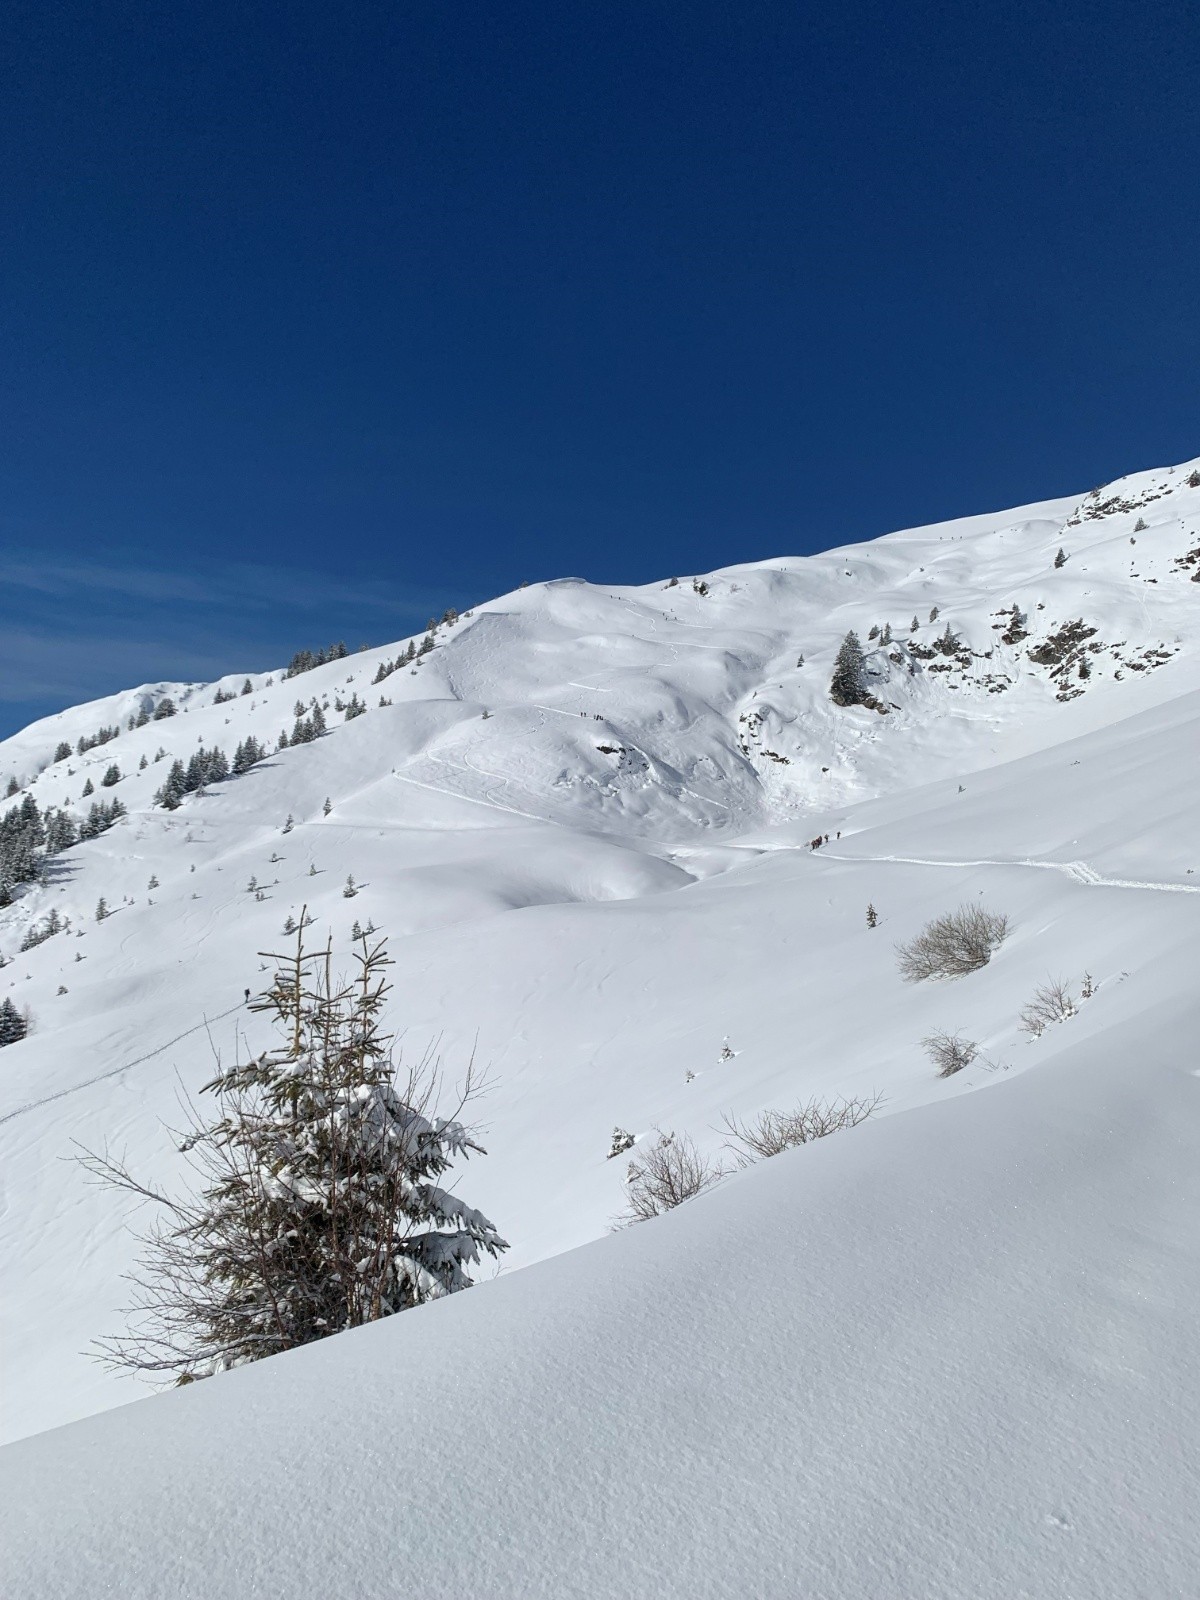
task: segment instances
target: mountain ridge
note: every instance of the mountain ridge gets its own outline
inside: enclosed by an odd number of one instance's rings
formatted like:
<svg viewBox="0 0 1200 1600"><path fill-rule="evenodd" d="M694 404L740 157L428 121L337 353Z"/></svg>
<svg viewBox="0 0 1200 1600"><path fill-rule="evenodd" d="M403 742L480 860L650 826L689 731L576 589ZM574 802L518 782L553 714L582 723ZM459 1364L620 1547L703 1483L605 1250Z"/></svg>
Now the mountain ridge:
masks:
<svg viewBox="0 0 1200 1600"><path fill-rule="evenodd" d="M488 1158L469 1177L523 1266L595 1238L621 1206L621 1164L605 1160L611 1128L681 1127L718 1150L720 1118L815 1094L884 1093L887 1115L993 1082L982 1066L944 1084L933 1079L919 1042L936 1025L964 1026L1010 1071L1053 1058L1056 1040L1023 1041L1015 1019L1030 990L1058 963L1099 978L1102 1015L1128 974L1168 957L1194 913L1193 767L1200 689L1193 548L1200 547L1200 487L1191 461L1074 497L894 534L854 547L630 588L561 580L517 590L439 627L426 655L378 677L419 635L298 673L231 674L204 685L149 684L42 720L0 746L0 776L24 781L7 803L87 810L81 789L121 800L129 813L100 836L61 854L0 913L0 991L33 1013L29 1037L0 1052L0 1134L7 1173L0 1250L10 1295L5 1338L20 1392L5 1421L12 1436L128 1399L139 1390L98 1372L80 1352L117 1322L133 1248L114 1198L90 1192L68 1160L77 1143L118 1145L157 1182L178 1183L181 1163L163 1128L211 1073L212 1053L261 1047L265 1036L240 999L303 906L344 951L353 921L375 921L399 961L393 1014L406 1058L439 1049L452 1075L475 1050L494 1072ZM982 894L1012 912L1017 930L974 989L899 985L890 945L951 903ZM271 746L266 759L165 811L153 801L174 760L252 736ZM874 708L834 706L828 689L837 647L852 627L862 636ZM276 752L277 736L326 701L326 734ZM1142 949L1125 949L1122 916L1096 910L1118 894L1137 906ZM54 911L70 925L33 948L20 945ZM119 736L78 755L77 742L116 722ZM176 715L127 727L171 697ZM882 931L866 932L866 902L879 906ZM948 624L962 648L937 648ZM889 647L866 636L890 623ZM352 695L367 712L343 719Z"/></svg>

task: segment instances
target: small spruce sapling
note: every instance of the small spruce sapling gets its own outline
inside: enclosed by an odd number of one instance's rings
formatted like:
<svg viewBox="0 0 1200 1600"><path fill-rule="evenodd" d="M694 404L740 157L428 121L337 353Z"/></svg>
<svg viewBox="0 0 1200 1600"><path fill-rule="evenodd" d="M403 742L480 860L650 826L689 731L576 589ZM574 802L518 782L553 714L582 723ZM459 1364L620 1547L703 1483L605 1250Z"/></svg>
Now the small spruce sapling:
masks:
<svg viewBox="0 0 1200 1600"><path fill-rule="evenodd" d="M85 1153L85 1169L160 1211L160 1221L145 1235L129 1334L99 1347L111 1365L183 1384L383 1318L470 1286L469 1267L509 1248L487 1217L464 1203L442 1179L455 1162L484 1151L458 1115L480 1088L469 1070L450 1117L437 1115L440 1078L436 1063L426 1062L398 1082L381 1020L388 990L385 946L362 944L350 980L334 976L331 948L309 953L297 937L295 953L270 958L277 964L271 988L249 1005L272 1018L280 1041L275 1049L218 1071L202 1092L214 1097L212 1116L193 1119L184 1142L196 1181L182 1198L172 1198L134 1178L123 1164Z"/></svg>

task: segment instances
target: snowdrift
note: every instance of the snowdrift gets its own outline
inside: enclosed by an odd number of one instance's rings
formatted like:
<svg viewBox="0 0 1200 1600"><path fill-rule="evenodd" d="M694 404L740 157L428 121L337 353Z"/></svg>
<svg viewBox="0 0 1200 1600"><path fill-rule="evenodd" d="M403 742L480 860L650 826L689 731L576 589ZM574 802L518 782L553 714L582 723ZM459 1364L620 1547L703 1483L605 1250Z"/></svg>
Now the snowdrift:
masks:
<svg viewBox="0 0 1200 1600"><path fill-rule="evenodd" d="M625 1599L632 1594L950 1600L1191 1594L1200 1560L1196 1290L1200 1277L1200 1078L1175 1045L1195 1015L1163 981L1143 1013L1061 1053L1050 1069L857 1129L753 1169L668 1217L369 1328L9 1447L0 1457L9 1532L8 1589L28 1597L289 1597L315 1595Z"/></svg>

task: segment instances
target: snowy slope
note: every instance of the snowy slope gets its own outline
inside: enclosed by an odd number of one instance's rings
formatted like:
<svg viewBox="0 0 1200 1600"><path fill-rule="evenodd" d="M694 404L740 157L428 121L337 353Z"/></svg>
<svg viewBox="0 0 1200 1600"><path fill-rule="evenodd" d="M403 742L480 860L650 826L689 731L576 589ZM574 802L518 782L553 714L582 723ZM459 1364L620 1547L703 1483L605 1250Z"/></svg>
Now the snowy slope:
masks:
<svg viewBox="0 0 1200 1600"><path fill-rule="evenodd" d="M892 1293L888 1263L859 1250L862 1223L841 1164L883 1141L894 1188L879 1192L880 1213L928 1206L926 1184L954 1193L967 1157L956 1148L935 1161L942 1118L966 1130L979 1180L1003 1188L1007 1154L986 1144L996 1105L1028 1103L1057 1127L1060 1064L1105 1054L1107 1094L1132 1095L1123 1071L1161 1073L1170 1117L1147 1101L1141 1159L1152 1161L1175 1113L1200 909L1200 627L1200 499L1191 464L1127 478L1091 495L903 533L812 558L773 561L631 590L564 581L517 591L444 628L423 665L371 682L406 640L294 677L255 675L249 694L215 706L215 689L241 690L241 672L211 685L154 685L49 718L0 745L0 782L11 772L42 804L70 803L116 759L129 818L57 860L49 880L0 913L0 991L32 1009L34 1031L0 1055L6 1437L54 1426L144 1392L101 1371L85 1353L90 1340L116 1329L133 1248L117 1198L91 1189L69 1159L75 1141L122 1150L147 1177L172 1183L180 1163L164 1127L222 1054L264 1042L240 998L302 904L341 942L355 917L390 934L397 963L392 1019L411 1058L436 1043L452 1076L474 1050L495 1081L483 1111L490 1155L464 1173L464 1190L514 1244L500 1283L369 1336L422 1341L424 1326L459 1327L473 1340L489 1302L518 1308L534 1281L571 1318L577 1257L506 1284L509 1272L599 1237L622 1202L622 1163L605 1161L612 1126L680 1128L716 1151L720 1118L819 1094L883 1093L884 1112L872 1125L780 1164L797 1181L818 1160L830 1253L862 1260L862 1293ZM781 1229L806 1233L806 1201L774 1169L736 1181L693 1212L584 1252L613 1276L650 1274L670 1239L747 1229L765 1204ZM955 985L901 985L891 947L933 915L979 895L1012 917L1015 932L985 972ZM274 740L313 695L330 700L328 734L165 812L150 804L171 760L204 745ZM869 657L882 713L829 701L831 663L845 631L890 623L894 641ZM1099 987L1077 1017L1032 1044L1017 1029L1018 1010L1050 972L1078 981L1086 969ZM937 1026L965 1029L990 1059L945 1083L934 1078L918 1041ZM54 751L169 695L181 713L56 764ZM72 929L20 954L21 936L55 906ZM215 1385L125 1415L163 1417L210 1405ZM927 1272L967 1225L949 1204L939 1212ZM1089 1171L1104 1141L1083 1127L1067 1168ZM953 657L930 650L948 622L964 641ZM343 724L335 699L365 698L369 714ZM1064 647L1063 626L1077 619L1096 632ZM1019 1184L1070 1185L1036 1166ZM1035 1066L1027 1083L976 1097ZM101 894L118 914L93 921Z"/></svg>
<svg viewBox="0 0 1200 1600"><path fill-rule="evenodd" d="M1195 1030L1178 959L1121 986L1102 1031L1087 1026L1038 1071L778 1157L661 1220L381 1324L0 1451L10 1593L60 1600L325 1596L625 1600L632 1595L843 1600L1102 1600L1193 1595L1200 1558L1197 1284L1200 1280L1200 1077L1176 1058L1175 1041Z"/></svg>

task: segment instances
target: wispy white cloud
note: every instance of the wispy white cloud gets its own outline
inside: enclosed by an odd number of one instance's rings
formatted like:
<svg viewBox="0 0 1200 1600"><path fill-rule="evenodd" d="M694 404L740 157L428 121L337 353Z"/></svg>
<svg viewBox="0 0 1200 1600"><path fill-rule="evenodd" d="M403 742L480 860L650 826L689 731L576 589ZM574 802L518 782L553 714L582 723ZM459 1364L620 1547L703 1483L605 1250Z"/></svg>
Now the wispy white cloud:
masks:
<svg viewBox="0 0 1200 1600"><path fill-rule="evenodd" d="M311 571L252 563L226 563L201 573L184 570L154 570L136 566L95 563L38 563L0 559L0 585L62 599L102 593L152 603L174 602L206 606L259 608L277 606L318 611L334 605L387 610L419 610L439 603L433 592L380 579L366 583L344 582Z"/></svg>
<svg viewBox="0 0 1200 1600"><path fill-rule="evenodd" d="M332 578L307 569L250 562L214 562L203 568L161 566L150 568L132 559L57 562L29 560L27 544L21 560L0 556L0 707L0 737L47 713L123 689L160 681L209 681L230 672L265 670L281 665L299 647L315 647L342 636L352 648L366 637L382 644L404 636L445 605L445 597L382 579L367 581Z"/></svg>
<svg viewBox="0 0 1200 1600"><path fill-rule="evenodd" d="M7 627L0 630L0 703L31 704L42 701L77 702L121 688L168 678L172 681L207 681L240 668L227 640L213 638L207 642L120 637L100 633L55 635L47 631Z"/></svg>

